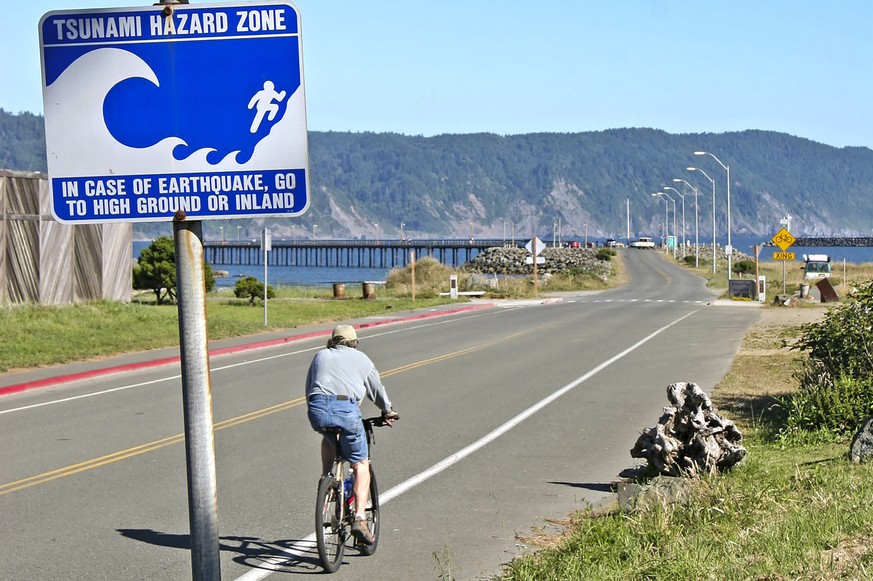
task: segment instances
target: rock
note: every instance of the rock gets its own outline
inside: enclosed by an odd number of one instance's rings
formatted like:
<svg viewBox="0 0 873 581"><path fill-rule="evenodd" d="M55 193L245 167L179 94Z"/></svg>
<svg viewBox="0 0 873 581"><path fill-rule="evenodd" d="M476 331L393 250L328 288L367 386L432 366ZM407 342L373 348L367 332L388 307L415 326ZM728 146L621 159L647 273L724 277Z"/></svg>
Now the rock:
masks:
<svg viewBox="0 0 873 581"><path fill-rule="evenodd" d="M850 449L850 457L853 463L857 463L864 462L873 459L873 416L869 416L862 422L861 426L851 442Z"/></svg>
<svg viewBox="0 0 873 581"><path fill-rule="evenodd" d="M560 248L546 247L540 252L540 256L544 258L545 262L538 265L538 273L544 275L571 271L589 274L605 280L609 276L612 267L610 261L596 259L596 250L583 248ZM481 252L463 267L469 272L488 274L498 274L521 275L532 274L533 268L532 264L527 264L526 259L531 255L528 251L522 248L508 246L504 247L494 247Z"/></svg>
<svg viewBox="0 0 873 581"><path fill-rule="evenodd" d="M658 504L665 506L672 504L684 504L688 498L688 481L682 478L659 475L646 484L641 484L630 482L621 482L616 485L616 490L620 509L624 512L630 512L654 506Z"/></svg>

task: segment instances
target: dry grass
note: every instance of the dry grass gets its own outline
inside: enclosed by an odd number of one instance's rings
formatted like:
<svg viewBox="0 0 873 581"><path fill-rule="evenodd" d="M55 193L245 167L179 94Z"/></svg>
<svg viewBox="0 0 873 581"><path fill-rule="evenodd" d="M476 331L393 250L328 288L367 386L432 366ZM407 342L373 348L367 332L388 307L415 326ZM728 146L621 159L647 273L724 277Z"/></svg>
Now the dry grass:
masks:
<svg viewBox="0 0 873 581"><path fill-rule="evenodd" d="M758 321L747 333L728 374L713 391L711 398L715 406L726 413L732 420L745 427L754 425L764 411L772 407L777 401L797 388L793 375L800 354L787 348L797 340L802 325L820 320L828 307L819 304L799 307L764 307Z"/></svg>

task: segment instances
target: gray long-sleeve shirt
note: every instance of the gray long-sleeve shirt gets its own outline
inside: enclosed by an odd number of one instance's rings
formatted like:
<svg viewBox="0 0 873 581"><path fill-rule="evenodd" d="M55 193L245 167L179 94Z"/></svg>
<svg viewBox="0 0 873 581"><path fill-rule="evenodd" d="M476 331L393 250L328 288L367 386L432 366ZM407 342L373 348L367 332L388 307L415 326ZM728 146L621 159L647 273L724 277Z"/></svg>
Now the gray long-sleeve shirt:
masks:
<svg viewBox="0 0 873 581"><path fill-rule="evenodd" d="M366 354L354 348L339 345L318 352L311 362L306 381L306 398L314 394L337 395L346 395L359 403L367 396L384 412L390 411L392 406L375 365Z"/></svg>

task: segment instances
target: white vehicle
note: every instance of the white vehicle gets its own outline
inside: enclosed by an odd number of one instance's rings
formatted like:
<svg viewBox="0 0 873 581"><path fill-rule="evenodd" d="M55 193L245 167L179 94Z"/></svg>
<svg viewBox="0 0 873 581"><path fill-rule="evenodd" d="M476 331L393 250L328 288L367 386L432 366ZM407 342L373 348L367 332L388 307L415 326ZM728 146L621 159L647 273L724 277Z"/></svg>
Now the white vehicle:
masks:
<svg viewBox="0 0 873 581"><path fill-rule="evenodd" d="M823 254L802 254L805 263L803 267L805 279L817 279L830 277L831 273L830 256Z"/></svg>
<svg viewBox="0 0 873 581"><path fill-rule="evenodd" d="M648 237L639 237L639 239L630 243L630 248L647 249L651 249L655 248L655 244L652 238Z"/></svg>

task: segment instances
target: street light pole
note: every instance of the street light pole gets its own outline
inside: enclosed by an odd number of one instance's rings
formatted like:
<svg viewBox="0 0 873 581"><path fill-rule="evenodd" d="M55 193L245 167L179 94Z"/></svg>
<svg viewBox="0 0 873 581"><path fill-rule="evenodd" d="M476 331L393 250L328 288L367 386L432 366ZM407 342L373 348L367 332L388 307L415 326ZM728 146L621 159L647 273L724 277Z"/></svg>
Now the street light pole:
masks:
<svg viewBox="0 0 873 581"><path fill-rule="evenodd" d="M664 232L662 236L662 241L665 246L665 253L666 251L666 239L669 234L669 203L666 196L663 192L658 192L656 193L652 193L651 196L656 197L665 202L665 213Z"/></svg>
<svg viewBox="0 0 873 581"><path fill-rule="evenodd" d="M672 182L677 183L681 182L691 188L694 193L695 199L695 268L699 267L699 230L698 207L698 198L699 194L697 188L692 185L684 179L674 178Z"/></svg>
<svg viewBox="0 0 873 581"><path fill-rule="evenodd" d="M727 178L727 220L726 224L727 230L727 246L726 250L728 270L728 282L731 278L731 265L733 249L731 243L731 206L730 183L730 167L721 162L714 154L704 151L695 151L694 156L709 156L716 160L716 162L726 170Z"/></svg>
<svg viewBox="0 0 873 581"><path fill-rule="evenodd" d="M703 169L688 166L687 171L697 171L703 174L712 184L712 236L713 234L712 247L713 275L716 273L716 226L715 203L715 195L716 189L715 182Z"/></svg>
<svg viewBox="0 0 873 581"><path fill-rule="evenodd" d="M678 239L677 228L677 213L675 199L668 194L664 192L660 192L652 195L662 195L666 197L673 205L673 235L674 239L673 250L673 258L676 259L676 248ZM669 228L669 219L666 224Z"/></svg>
<svg viewBox="0 0 873 581"><path fill-rule="evenodd" d="M666 190L671 190L675 192L681 199L682 203L682 235L683 243L682 258L685 259L685 249L687 245L687 236L685 216L685 212L684 195L676 189L672 187L668 186L661 186Z"/></svg>

